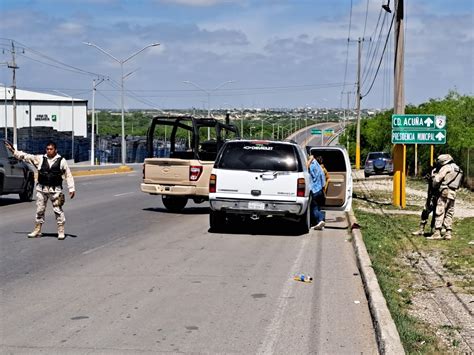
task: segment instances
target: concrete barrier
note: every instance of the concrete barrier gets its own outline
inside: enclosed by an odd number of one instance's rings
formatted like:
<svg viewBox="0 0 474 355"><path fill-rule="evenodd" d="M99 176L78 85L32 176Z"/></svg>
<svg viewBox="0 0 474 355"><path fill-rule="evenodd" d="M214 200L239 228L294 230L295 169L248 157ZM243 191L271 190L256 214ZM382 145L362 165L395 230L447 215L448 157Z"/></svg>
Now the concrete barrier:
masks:
<svg viewBox="0 0 474 355"><path fill-rule="evenodd" d="M352 243L356 254L358 267L362 278L376 334L380 354L394 355L405 354L396 326L390 313L385 299L380 288L379 284L372 266L371 261L364 243L361 232L358 228L352 228L359 225L352 210L348 214L349 223L352 233Z"/></svg>

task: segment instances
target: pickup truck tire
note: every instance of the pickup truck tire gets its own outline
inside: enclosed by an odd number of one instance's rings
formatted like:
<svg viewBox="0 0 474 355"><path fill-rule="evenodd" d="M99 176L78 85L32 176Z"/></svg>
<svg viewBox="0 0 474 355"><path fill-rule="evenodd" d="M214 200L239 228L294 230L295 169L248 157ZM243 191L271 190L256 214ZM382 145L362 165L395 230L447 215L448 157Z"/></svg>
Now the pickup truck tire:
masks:
<svg viewBox="0 0 474 355"><path fill-rule="evenodd" d="M305 234L309 232L311 225L311 208L309 204L305 212L300 218L301 219L297 222L298 224L298 230Z"/></svg>
<svg viewBox="0 0 474 355"><path fill-rule="evenodd" d="M162 201L166 209L170 211L175 213L180 212L183 210L186 205L188 200L186 197L174 196L162 195Z"/></svg>
<svg viewBox="0 0 474 355"><path fill-rule="evenodd" d="M27 180L25 187L23 192L19 194L20 200L24 202L29 202L33 200L34 188L34 180L32 176L30 176Z"/></svg>
<svg viewBox="0 0 474 355"><path fill-rule="evenodd" d="M218 232L222 231L225 227L226 223L226 217L224 212L212 211L213 210L210 211L209 220L210 230L213 232Z"/></svg>

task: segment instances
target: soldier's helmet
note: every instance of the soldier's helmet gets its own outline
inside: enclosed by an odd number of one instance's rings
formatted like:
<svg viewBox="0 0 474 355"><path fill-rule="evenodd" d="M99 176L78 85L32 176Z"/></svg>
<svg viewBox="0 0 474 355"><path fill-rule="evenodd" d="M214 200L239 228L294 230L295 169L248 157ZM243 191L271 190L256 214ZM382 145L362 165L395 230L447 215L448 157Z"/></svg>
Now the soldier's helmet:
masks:
<svg viewBox="0 0 474 355"><path fill-rule="evenodd" d="M442 154L438 156L437 160L437 164L441 166L445 165L449 163L454 160L450 154Z"/></svg>

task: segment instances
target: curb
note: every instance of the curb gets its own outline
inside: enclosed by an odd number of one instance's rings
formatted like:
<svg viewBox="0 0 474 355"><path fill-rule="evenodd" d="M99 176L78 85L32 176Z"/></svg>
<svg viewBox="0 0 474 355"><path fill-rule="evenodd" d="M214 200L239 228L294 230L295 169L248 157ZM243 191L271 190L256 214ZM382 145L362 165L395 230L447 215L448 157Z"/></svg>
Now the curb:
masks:
<svg viewBox="0 0 474 355"><path fill-rule="evenodd" d="M121 166L113 168L98 168L83 170L79 170L71 169L71 172L74 177L81 176L105 175L112 174L123 173L127 173L133 171L133 168L123 165L125 166Z"/></svg>
<svg viewBox="0 0 474 355"><path fill-rule="evenodd" d="M377 342L380 354L405 354L398 332L392 317L388 309L386 301L381 291L366 248L360 230L351 227L357 223L353 210L347 213L353 238L352 243L356 254L358 267L361 275L371 314L376 334Z"/></svg>

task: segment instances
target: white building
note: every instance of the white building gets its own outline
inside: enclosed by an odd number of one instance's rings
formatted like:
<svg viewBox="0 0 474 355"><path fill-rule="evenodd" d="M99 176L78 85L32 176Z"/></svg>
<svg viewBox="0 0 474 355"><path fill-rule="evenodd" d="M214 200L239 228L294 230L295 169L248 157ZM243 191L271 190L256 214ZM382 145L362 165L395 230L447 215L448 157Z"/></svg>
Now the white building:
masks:
<svg viewBox="0 0 474 355"><path fill-rule="evenodd" d="M51 127L58 131L74 131L74 135L87 137L87 100L24 90L16 89L16 96L17 128L42 126ZM13 88L2 86L0 90L0 127L13 127Z"/></svg>

